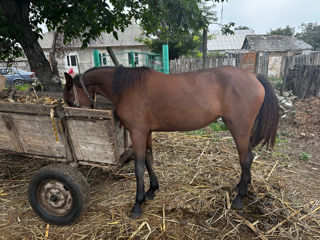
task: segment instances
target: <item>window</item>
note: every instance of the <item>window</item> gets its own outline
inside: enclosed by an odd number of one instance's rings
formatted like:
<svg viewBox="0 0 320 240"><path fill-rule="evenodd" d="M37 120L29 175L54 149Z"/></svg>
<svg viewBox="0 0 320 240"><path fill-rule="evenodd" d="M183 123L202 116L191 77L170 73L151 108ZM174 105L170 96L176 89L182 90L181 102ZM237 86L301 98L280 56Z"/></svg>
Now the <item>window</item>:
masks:
<svg viewBox="0 0 320 240"><path fill-rule="evenodd" d="M107 64L107 55L104 53L100 54L99 52L100 62L102 66L106 66Z"/></svg>
<svg viewBox="0 0 320 240"><path fill-rule="evenodd" d="M139 65L139 60L138 53L134 53L133 57L134 55L134 65L136 65L134 66ZM132 65L132 57L131 53L128 53L128 57L129 65Z"/></svg>
<svg viewBox="0 0 320 240"><path fill-rule="evenodd" d="M72 54L68 55L67 56L67 65L68 67L77 66L77 56L75 55L70 55Z"/></svg>

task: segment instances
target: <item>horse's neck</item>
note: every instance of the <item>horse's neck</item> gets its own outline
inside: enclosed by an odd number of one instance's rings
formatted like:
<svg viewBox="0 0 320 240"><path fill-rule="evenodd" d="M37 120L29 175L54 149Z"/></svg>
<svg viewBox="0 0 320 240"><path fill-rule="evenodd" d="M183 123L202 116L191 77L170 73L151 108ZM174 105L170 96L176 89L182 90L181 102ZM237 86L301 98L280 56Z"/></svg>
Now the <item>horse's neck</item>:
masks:
<svg viewBox="0 0 320 240"><path fill-rule="evenodd" d="M110 101L116 105L118 101L118 96L114 95L112 91L112 79L104 79L104 81L99 81L95 87L94 91L98 94L101 95L106 98Z"/></svg>

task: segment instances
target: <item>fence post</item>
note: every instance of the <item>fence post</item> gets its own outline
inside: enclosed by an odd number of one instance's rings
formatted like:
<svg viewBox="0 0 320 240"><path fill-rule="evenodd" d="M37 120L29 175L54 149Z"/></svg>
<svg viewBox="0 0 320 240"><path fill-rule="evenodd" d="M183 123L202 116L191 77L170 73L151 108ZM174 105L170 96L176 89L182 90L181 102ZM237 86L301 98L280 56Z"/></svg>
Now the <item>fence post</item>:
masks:
<svg viewBox="0 0 320 240"><path fill-rule="evenodd" d="M164 73L169 74L169 51L168 46L169 45L165 44L163 46L162 44L163 60L163 67Z"/></svg>

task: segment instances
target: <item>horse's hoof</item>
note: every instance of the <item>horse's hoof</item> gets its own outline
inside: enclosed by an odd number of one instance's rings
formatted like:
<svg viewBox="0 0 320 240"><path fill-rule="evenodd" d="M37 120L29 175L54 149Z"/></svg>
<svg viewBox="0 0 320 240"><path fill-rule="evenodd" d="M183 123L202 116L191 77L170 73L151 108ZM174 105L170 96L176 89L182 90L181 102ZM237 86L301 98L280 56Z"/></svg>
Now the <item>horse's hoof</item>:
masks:
<svg viewBox="0 0 320 240"><path fill-rule="evenodd" d="M235 210L241 210L243 207L243 201L238 197L237 197L233 200L231 208Z"/></svg>
<svg viewBox="0 0 320 240"><path fill-rule="evenodd" d="M132 211L130 215L130 218L135 219L136 219L140 218L143 212L141 211L135 211L137 212Z"/></svg>
<svg viewBox="0 0 320 240"><path fill-rule="evenodd" d="M148 190L146 193L146 200L153 200L155 198L155 194L154 191Z"/></svg>

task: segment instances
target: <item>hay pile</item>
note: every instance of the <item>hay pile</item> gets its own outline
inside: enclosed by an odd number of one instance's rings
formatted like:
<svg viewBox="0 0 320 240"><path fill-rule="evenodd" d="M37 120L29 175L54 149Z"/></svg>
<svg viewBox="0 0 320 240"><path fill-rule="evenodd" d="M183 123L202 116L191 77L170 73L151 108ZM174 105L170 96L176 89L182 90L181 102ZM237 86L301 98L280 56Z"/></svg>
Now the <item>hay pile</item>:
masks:
<svg viewBox="0 0 320 240"><path fill-rule="evenodd" d="M141 219L132 220L128 216L135 198L135 180L132 162L117 170L108 172L95 168L81 167L80 169L88 179L91 186L91 202L88 211L77 223L70 226L60 227L48 225L38 218L29 205L26 194L28 180L41 167L49 163L38 159L24 159L20 157L9 155L1 155L0 160L0 239L168 239L314 239L319 236L320 228L320 202L318 197L306 202L302 200L297 193L287 191L283 183L283 163L290 161L287 157L277 150L271 153L263 150L257 150L258 157L254 161L252 169L252 176L253 182L249 189L249 196L242 211L234 211L229 209L236 192L234 188L239 181L240 171L236 150L230 134L226 132L197 135L182 133L157 133L153 135L154 145L155 168L159 179L160 189L155 199L144 204L144 213ZM146 173L145 181L148 189L148 178Z"/></svg>
<svg viewBox="0 0 320 240"><path fill-rule="evenodd" d="M8 94L8 96L3 96L0 100L0 102L21 103L31 104L48 105L56 105L58 104L58 100L53 98L49 96L42 96L40 97L36 91L33 88L28 91L27 91L22 95L18 96L14 96L15 94L15 90L10 91Z"/></svg>

